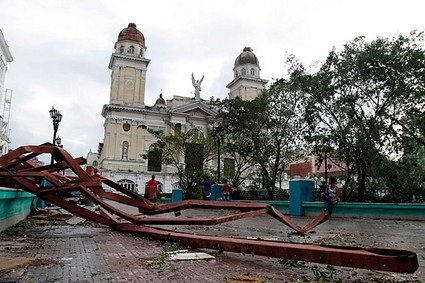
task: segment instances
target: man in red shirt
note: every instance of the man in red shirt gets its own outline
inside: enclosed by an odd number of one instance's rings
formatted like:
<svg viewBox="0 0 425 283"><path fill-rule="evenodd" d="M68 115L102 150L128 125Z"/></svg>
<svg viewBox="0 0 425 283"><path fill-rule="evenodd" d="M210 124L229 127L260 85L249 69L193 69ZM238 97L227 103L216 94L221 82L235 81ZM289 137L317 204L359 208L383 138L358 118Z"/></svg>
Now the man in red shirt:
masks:
<svg viewBox="0 0 425 283"><path fill-rule="evenodd" d="M223 200L226 201L230 201L230 194L233 190L233 187L229 184L227 179L225 179L224 182L222 189Z"/></svg>
<svg viewBox="0 0 425 283"><path fill-rule="evenodd" d="M155 179L155 175L152 175L152 179L150 180L146 183L145 192L145 198L146 198L150 201L155 203L155 201L156 203L158 198L157 193L157 185L160 183L156 180Z"/></svg>

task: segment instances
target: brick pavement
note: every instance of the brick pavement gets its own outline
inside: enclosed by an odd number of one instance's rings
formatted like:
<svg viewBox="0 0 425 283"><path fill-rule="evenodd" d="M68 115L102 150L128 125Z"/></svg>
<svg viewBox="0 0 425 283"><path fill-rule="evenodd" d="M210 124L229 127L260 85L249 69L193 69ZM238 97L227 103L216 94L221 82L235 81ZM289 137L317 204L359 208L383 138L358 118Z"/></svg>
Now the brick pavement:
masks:
<svg viewBox="0 0 425 283"><path fill-rule="evenodd" d="M31 243L27 256L34 256L38 259L31 264L3 275L0 282L298 282L310 282L318 279L314 270L326 273L326 267L315 264L300 265L282 265L278 259L225 252L205 251L215 256L214 260L169 261L163 253L170 249L170 243L159 242L145 237L118 232L107 227L73 226L61 224L33 227L25 231L26 237L19 241ZM303 236L292 233L287 227L266 216L239 220L214 226L177 227L167 226L178 231L190 231L195 233L226 236L266 238L274 238L284 241L301 242L408 249L418 254L420 269L414 274L395 274L348 268L336 267L333 277L344 282L416 282L425 282L425 224L420 221L406 221L371 219L334 219L319 226L314 231ZM22 254L22 249L0 250L0 256ZM201 216L206 212L192 211L182 211L187 216ZM294 220L302 227L309 219L297 216Z"/></svg>
<svg viewBox="0 0 425 283"><path fill-rule="evenodd" d="M169 261L161 259L167 249L167 244L129 234L124 234L106 227L98 228L67 226L44 226L31 231L27 236L42 242L36 252L38 263L27 267L20 277L6 276L0 282L228 282L233 278L244 275L262 282L267 279L271 282L283 282L289 278L295 278L300 275L290 270L281 270L281 266L275 259L230 253L222 254L209 251L217 257L213 260L179 261ZM154 262L151 266L145 263L150 261Z"/></svg>

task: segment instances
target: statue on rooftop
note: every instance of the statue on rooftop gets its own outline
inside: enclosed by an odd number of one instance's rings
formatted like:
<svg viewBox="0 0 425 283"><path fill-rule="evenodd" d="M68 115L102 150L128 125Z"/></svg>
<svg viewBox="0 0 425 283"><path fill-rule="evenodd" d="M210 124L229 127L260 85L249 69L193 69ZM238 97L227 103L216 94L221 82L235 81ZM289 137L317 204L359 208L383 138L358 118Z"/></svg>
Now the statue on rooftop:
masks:
<svg viewBox="0 0 425 283"><path fill-rule="evenodd" d="M192 83L195 89L195 100L200 100L201 85L204 78L204 76L199 80L195 80L193 73L192 71Z"/></svg>

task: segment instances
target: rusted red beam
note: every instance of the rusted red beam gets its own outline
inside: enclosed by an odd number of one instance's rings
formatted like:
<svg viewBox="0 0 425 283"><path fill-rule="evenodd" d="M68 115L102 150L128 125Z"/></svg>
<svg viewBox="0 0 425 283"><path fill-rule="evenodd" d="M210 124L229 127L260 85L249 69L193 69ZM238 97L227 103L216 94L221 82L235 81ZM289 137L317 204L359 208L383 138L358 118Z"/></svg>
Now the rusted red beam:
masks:
<svg viewBox="0 0 425 283"><path fill-rule="evenodd" d="M147 217L139 218L135 221L133 223L141 225L150 224L150 225L154 224L167 225L171 224L176 225L214 225L218 224L232 221L248 217L251 217L268 213L268 209L261 209L257 210L219 217L209 218L169 218Z"/></svg>
<svg viewBox="0 0 425 283"><path fill-rule="evenodd" d="M209 249L272 257L277 258L306 261L332 265L393 272L408 273L414 273L419 266L416 254L412 252L403 250L377 249L367 249L352 247L331 246L270 241L263 241L244 239L197 235L172 232L154 228L123 223L115 226L116 229L129 232L138 232L158 239L175 242L194 248L205 248Z"/></svg>
<svg viewBox="0 0 425 283"><path fill-rule="evenodd" d="M161 205L157 210L147 213L151 215L160 213L173 212L179 209L183 210L184 209L222 209L235 210L248 211L250 210L266 208L268 204L253 203L245 202L229 202L215 201L193 200L185 200L180 202L172 203Z"/></svg>
<svg viewBox="0 0 425 283"><path fill-rule="evenodd" d="M294 230L301 233L307 232L329 219L329 217L325 212L324 210L311 221L303 227L302 228L299 226L295 224L286 216L278 210L272 206L270 206L269 209L269 214L273 217Z"/></svg>
<svg viewBox="0 0 425 283"><path fill-rule="evenodd" d="M108 226L114 228L116 224L116 222L111 219L100 214L85 208L79 206L75 204L65 200L60 197L53 195L47 195L43 197L47 201L55 204L65 209L74 214L78 215L82 217Z"/></svg>

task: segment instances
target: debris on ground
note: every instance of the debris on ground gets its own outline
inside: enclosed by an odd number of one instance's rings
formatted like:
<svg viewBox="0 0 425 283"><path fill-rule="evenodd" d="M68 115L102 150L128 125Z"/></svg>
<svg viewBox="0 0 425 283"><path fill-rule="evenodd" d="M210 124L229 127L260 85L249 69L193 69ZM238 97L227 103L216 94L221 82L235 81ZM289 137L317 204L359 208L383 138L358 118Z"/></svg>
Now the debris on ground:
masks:
<svg viewBox="0 0 425 283"><path fill-rule="evenodd" d="M259 277L247 275L233 275L235 276L231 276L226 282L227 283L262 283L266 281L264 280Z"/></svg>
<svg viewBox="0 0 425 283"><path fill-rule="evenodd" d="M68 224L73 225L77 225L85 222L87 219L81 217L75 216L73 216L65 222Z"/></svg>
<svg viewBox="0 0 425 283"><path fill-rule="evenodd" d="M168 255L169 259L173 261L186 260L215 260L215 257L204 252L191 252L187 250L176 250L178 251L167 252L166 254Z"/></svg>
<svg viewBox="0 0 425 283"><path fill-rule="evenodd" d="M61 209L43 209L37 208L39 209L34 210L31 215L31 218L39 220L51 220L64 221L68 220L74 216L65 210Z"/></svg>
<svg viewBox="0 0 425 283"><path fill-rule="evenodd" d="M36 257L24 257L6 256L2 255L1 258L2 258L0 262L0 277L2 274L6 274L15 270L19 268L23 268L35 261L36 261Z"/></svg>

